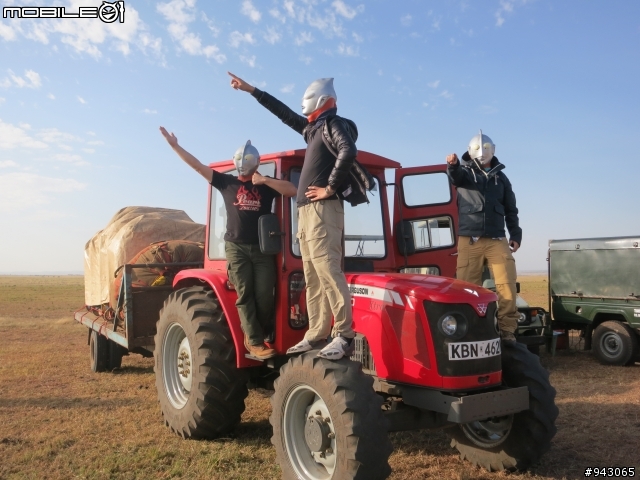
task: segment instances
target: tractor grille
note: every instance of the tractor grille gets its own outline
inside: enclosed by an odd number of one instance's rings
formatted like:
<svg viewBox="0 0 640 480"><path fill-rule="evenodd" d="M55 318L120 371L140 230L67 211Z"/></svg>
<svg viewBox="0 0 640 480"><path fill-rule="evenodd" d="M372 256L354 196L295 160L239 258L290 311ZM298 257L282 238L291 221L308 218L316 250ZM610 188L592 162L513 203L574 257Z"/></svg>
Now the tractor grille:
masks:
<svg viewBox="0 0 640 480"><path fill-rule="evenodd" d="M364 373L370 375L376 375L376 371L374 361L366 338L362 334L357 334L353 342L355 347L353 355L349 358L354 361L360 362Z"/></svg>

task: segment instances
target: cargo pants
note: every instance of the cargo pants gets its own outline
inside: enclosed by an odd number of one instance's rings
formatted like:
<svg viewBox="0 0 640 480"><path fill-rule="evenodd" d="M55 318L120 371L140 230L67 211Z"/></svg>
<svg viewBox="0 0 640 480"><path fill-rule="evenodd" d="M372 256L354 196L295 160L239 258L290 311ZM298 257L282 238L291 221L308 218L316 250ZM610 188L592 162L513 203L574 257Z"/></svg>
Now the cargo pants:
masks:
<svg viewBox="0 0 640 480"><path fill-rule="evenodd" d="M331 320L333 315L334 321L332 336L340 336L351 339L356 335L352 328L352 312L350 291L342 267L343 252L342 241L344 226L344 210L341 199L314 201L298 208L298 231L297 236L300 242L306 286L306 300L309 319L309 328L305 335L305 339L312 342L326 339L331 330Z"/></svg>
<svg viewBox="0 0 640 480"><path fill-rule="evenodd" d="M456 278L481 286L483 265L487 264L492 274L496 287L496 292L498 296L498 305L497 320L501 331L515 333L519 316L516 305L517 294L516 289L516 281L517 277L514 258L511 252L506 238L496 239L481 236L476 242L470 243L471 237L459 235Z"/></svg>
<svg viewBox="0 0 640 480"><path fill-rule="evenodd" d="M238 297L236 303L243 332L248 338L248 343L252 345L264 344L265 334L273 331L274 307L275 302L274 289L276 280L275 259L273 255L262 254L258 244L242 244L226 241L225 246L229 281L234 285Z"/></svg>

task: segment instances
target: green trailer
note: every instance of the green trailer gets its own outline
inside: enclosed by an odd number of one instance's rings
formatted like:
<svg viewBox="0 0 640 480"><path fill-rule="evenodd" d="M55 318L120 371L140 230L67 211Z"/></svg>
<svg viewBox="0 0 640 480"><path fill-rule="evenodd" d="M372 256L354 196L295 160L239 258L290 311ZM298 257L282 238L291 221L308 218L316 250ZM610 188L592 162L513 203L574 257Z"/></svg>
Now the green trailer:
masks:
<svg viewBox="0 0 640 480"><path fill-rule="evenodd" d="M552 317L552 325L555 330L579 330L585 341L585 350L591 350L603 364L624 365L633 363L638 359L640 334L640 236L626 237L592 238L557 240L551 240L549 244L549 307Z"/></svg>

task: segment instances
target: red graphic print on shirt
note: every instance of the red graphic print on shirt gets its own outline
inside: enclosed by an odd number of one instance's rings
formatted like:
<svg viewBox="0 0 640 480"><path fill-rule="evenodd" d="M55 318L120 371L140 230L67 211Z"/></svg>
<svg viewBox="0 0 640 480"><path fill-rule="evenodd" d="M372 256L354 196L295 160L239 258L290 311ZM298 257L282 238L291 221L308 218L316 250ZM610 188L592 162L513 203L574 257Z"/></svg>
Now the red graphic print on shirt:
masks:
<svg viewBox="0 0 640 480"><path fill-rule="evenodd" d="M259 211L261 204L261 196L259 193L258 189L254 186L250 192L245 186L241 186L238 190L237 196L237 200L234 204L239 210L254 211Z"/></svg>

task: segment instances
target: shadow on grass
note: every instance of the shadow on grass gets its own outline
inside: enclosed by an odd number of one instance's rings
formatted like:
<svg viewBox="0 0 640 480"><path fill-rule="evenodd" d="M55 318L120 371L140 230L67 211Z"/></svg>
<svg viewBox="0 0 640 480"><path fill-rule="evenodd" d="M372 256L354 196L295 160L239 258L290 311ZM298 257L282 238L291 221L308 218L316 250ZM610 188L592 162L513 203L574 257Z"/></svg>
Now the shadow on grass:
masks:
<svg viewBox="0 0 640 480"><path fill-rule="evenodd" d="M106 399L84 398L41 397L37 398L0 398L0 409L5 408L38 408L62 410L73 409L100 408L112 409L139 403L136 399Z"/></svg>
<svg viewBox="0 0 640 480"><path fill-rule="evenodd" d="M135 366L125 365L118 369L113 370L112 374L119 375L125 374L138 375L145 375L154 374L154 366Z"/></svg>
<svg viewBox="0 0 640 480"><path fill-rule="evenodd" d="M223 443L232 441L238 443L251 445L259 447L270 447L271 445L270 439L272 435L272 428L268 420L261 421L256 421L242 422L230 433L216 439L206 440L215 443Z"/></svg>

